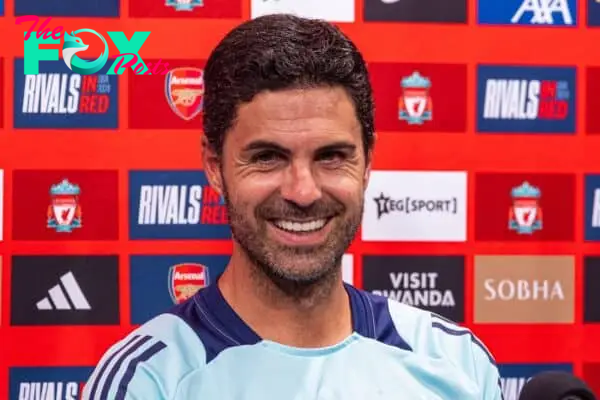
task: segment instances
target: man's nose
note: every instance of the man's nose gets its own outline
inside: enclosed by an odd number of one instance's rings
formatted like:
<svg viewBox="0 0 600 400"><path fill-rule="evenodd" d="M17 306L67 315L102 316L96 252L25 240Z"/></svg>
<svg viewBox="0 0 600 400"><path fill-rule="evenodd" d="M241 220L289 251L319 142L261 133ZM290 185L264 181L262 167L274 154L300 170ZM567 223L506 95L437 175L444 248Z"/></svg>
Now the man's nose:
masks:
<svg viewBox="0 0 600 400"><path fill-rule="evenodd" d="M292 163L286 172L283 184L281 189L282 197L289 201L301 206L305 207L309 206L322 197L321 187L310 163L304 162Z"/></svg>

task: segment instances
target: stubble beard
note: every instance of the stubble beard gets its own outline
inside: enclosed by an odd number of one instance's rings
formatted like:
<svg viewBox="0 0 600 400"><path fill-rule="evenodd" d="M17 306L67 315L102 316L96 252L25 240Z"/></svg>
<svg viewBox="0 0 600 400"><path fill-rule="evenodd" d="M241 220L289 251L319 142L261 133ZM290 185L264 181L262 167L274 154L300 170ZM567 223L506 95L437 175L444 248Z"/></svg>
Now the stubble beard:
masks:
<svg viewBox="0 0 600 400"><path fill-rule="evenodd" d="M356 234L361 222L364 201L362 197L354 210L348 213L341 212L330 223L336 223L326 241L322 245L306 247L296 247L284 246L267 239L268 220L261 218L260 205L255 213L254 217L258 224L254 225L244 213L247 208L244 204L234 205L225 187L224 196L233 237L247 256L254 268L253 274L258 285L274 287L286 296L295 300L306 300L310 298L314 299L326 296L337 283L341 272L341 260ZM338 203L336 206L338 211L345 210L344 206ZM267 212L263 215L271 215Z"/></svg>

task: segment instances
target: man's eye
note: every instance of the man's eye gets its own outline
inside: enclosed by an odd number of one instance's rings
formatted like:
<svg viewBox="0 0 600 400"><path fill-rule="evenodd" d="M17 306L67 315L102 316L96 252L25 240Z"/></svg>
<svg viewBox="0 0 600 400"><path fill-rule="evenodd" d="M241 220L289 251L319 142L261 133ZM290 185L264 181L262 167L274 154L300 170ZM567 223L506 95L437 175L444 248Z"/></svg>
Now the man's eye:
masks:
<svg viewBox="0 0 600 400"><path fill-rule="evenodd" d="M323 161L340 161L346 158L345 154L343 152L337 151L329 151L322 153L319 155L319 159Z"/></svg>
<svg viewBox="0 0 600 400"><path fill-rule="evenodd" d="M281 159L281 155L276 153L277 152L262 152L256 154L252 156L251 161L254 163L264 164L265 163L271 163L277 161Z"/></svg>

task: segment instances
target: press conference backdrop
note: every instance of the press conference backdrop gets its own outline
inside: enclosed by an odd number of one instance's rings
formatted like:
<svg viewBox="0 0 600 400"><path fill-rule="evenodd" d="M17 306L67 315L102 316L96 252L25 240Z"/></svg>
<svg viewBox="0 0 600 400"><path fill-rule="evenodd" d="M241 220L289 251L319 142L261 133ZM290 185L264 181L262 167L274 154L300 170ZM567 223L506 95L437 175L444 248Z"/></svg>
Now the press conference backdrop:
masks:
<svg viewBox="0 0 600 400"><path fill-rule="evenodd" d="M156 314L185 299L219 277L232 250L223 201L207 184L200 159L203 82L202 69L211 49L226 32L240 22L264 13L288 11L335 21L355 40L367 59L375 91L377 144L362 228L344 260L345 279L358 287L436 312L473 329L498 357L506 399L515 399L526 378L544 369L568 370L585 377L600 391L600 119L598 94L600 87L600 4L595 1L558 0L551 2L520 0L303 0L115 0L96 2L65 0L12 0L3 4L1 22L0 170L1 254L0 399L76 399L92 368L107 347ZM111 58L99 75L80 76L71 72L62 60L40 62L40 75L24 76L23 35L32 22L16 26L14 17L25 15L53 16L43 29L92 29L108 38ZM169 66L153 75L105 75L118 51L105 32L122 30L129 39L136 30L152 32L138 52L145 62ZM91 48L80 55L95 58L102 48L100 39L86 32L79 36Z"/></svg>

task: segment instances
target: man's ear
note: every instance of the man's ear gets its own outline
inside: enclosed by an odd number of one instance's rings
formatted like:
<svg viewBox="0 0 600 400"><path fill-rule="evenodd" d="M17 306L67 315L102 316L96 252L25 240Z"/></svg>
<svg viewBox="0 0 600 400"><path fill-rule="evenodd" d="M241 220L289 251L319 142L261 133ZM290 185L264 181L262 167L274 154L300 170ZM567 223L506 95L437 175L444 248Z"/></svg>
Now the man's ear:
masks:
<svg viewBox="0 0 600 400"><path fill-rule="evenodd" d="M214 148L209 142L204 134L202 137L202 158L204 171L210 185L218 194L222 196L224 192L220 164L221 160Z"/></svg>
<svg viewBox="0 0 600 400"><path fill-rule="evenodd" d="M375 133L374 134L373 144L371 147L368 151L367 153L367 157L366 162L365 171L363 179L363 182L365 189L368 185L371 171L373 156L373 152L375 145L375 144L377 137Z"/></svg>
<svg viewBox="0 0 600 400"><path fill-rule="evenodd" d="M372 153L373 152L369 151L369 155L367 160L366 161L366 165L364 174L363 179L363 184L365 188L368 186L371 170L371 163Z"/></svg>

